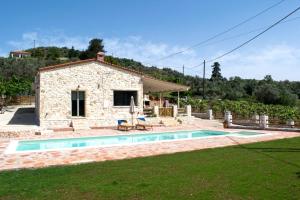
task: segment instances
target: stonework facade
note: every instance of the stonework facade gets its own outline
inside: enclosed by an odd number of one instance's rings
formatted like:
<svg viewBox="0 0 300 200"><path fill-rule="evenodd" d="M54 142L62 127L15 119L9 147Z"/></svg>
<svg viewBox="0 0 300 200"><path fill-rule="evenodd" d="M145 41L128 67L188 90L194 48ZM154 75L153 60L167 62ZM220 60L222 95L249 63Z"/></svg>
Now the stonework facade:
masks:
<svg viewBox="0 0 300 200"><path fill-rule="evenodd" d="M59 128L71 126L72 120L82 120L88 123L89 127L116 126L118 119L130 119L129 106L114 106L114 91L137 91L136 112L142 112L143 108L143 84L141 75L113 67L104 63L93 61L89 62L81 63L54 69L44 70L40 70L36 78L36 114L38 122L41 126L49 128ZM85 103L84 108L86 114L82 117L76 117L72 116L72 109L71 92L74 91L85 91Z"/></svg>

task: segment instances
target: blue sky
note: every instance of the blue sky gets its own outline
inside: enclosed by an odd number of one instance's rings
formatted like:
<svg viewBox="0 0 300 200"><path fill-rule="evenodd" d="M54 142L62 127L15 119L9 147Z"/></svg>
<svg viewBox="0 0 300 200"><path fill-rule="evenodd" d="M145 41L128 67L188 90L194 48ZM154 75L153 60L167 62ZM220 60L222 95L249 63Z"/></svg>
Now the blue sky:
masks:
<svg viewBox="0 0 300 200"><path fill-rule="evenodd" d="M79 49L86 48L89 40L94 37L103 38L107 52L115 56L131 58L149 64L160 66L169 66L175 69L181 70L182 65L186 65L186 73L193 75L202 73L202 67L192 68L204 59L209 60L231 49L259 32L254 32L237 37L236 36L256 29L270 25L300 5L300 0L286 0L281 4L246 24L206 44L164 60L158 59L172 53L180 51L194 44L202 41L256 14L266 8L281 0L184 0L115 0L105 1L87 0L83 1L75 0L48 0L40 1L36 0L16 1L2 0L1 4L0 21L2 27L0 33L0 56L6 56L10 50L31 48L35 39L37 46L73 46ZM219 60L222 68L222 72L226 77L237 76L261 79L267 74L271 74L276 80L300 80L300 12L290 17L291 21L281 24L250 44L236 52Z"/></svg>

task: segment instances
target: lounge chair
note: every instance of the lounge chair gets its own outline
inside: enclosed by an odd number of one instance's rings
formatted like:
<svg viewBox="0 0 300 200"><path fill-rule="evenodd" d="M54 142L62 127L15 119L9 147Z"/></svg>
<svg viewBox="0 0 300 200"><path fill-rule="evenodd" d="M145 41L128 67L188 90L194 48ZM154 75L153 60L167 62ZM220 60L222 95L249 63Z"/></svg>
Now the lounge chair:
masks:
<svg viewBox="0 0 300 200"><path fill-rule="evenodd" d="M120 130L127 131L134 128L134 126L133 126L130 124L129 124L127 120L118 120L118 124L117 129Z"/></svg>
<svg viewBox="0 0 300 200"><path fill-rule="evenodd" d="M137 120L136 129L143 130L147 130L149 127L152 131L153 129L153 125L147 121L146 120L144 117L141 117L137 118Z"/></svg>

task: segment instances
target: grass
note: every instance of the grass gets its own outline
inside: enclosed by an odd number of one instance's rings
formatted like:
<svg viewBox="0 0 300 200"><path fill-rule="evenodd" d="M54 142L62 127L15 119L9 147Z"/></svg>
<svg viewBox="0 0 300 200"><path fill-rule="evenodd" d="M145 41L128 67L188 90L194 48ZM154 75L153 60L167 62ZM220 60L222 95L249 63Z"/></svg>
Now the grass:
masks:
<svg viewBox="0 0 300 200"><path fill-rule="evenodd" d="M268 142L251 144L247 145L213 149L143 158L77 165L76 166L54 167L35 170L8 171L0 173L0 199L52 199L153 199L252 199L299 199L300 195L300 138L293 138Z"/></svg>

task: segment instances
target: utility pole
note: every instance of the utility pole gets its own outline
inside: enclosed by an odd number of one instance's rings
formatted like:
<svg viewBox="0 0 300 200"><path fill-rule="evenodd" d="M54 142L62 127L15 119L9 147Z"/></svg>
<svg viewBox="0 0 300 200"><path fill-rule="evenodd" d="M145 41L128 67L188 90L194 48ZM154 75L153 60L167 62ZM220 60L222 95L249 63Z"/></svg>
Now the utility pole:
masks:
<svg viewBox="0 0 300 200"><path fill-rule="evenodd" d="M203 64L203 99L205 99L205 64L206 64L204 59Z"/></svg>
<svg viewBox="0 0 300 200"><path fill-rule="evenodd" d="M35 50L35 39L33 42L33 47Z"/></svg>
<svg viewBox="0 0 300 200"><path fill-rule="evenodd" d="M183 71L183 76L185 72L184 69L185 71L185 66L183 65L182 69Z"/></svg>
<svg viewBox="0 0 300 200"><path fill-rule="evenodd" d="M114 63L112 62L114 61L112 61L114 56L114 52L112 51L111 55L110 64Z"/></svg>

